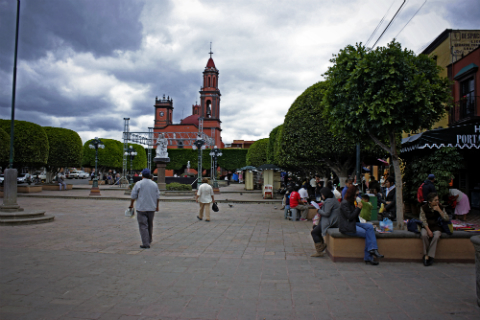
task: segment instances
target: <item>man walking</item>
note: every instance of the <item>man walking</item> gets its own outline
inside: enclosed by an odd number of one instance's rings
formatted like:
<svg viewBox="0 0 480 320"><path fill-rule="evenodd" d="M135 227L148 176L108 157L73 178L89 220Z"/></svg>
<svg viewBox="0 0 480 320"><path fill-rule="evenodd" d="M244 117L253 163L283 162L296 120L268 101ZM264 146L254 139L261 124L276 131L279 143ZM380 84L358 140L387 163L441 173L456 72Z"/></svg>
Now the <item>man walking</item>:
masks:
<svg viewBox="0 0 480 320"><path fill-rule="evenodd" d="M151 173L149 169L144 169L142 172L142 179L135 184L131 194L131 203L129 208L133 208L135 200L138 200L136 208L137 210L137 216L142 244L139 248L146 249L150 248L153 232L153 225L154 213L158 210L160 194L157 184L151 180Z"/></svg>
<svg viewBox="0 0 480 320"><path fill-rule="evenodd" d="M198 189L196 196L196 202L199 203L199 214L196 219L203 220L203 215L205 210L205 221L210 223L210 203L214 201L214 194L213 189L208 183L208 178L202 178L202 183Z"/></svg>

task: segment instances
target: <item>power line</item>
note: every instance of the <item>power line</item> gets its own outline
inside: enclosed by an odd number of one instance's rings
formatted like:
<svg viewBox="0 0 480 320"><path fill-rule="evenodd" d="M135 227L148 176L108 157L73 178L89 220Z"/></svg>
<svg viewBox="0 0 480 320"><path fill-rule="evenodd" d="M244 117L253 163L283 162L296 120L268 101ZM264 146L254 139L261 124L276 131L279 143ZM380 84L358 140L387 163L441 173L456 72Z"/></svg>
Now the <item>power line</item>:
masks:
<svg viewBox="0 0 480 320"><path fill-rule="evenodd" d="M382 18L372 33L368 39L365 44L365 46L367 46L373 36L384 21L388 13L392 7L395 1L393 1L383 17Z"/></svg>
<svg viewBox="0 0 480 320"><path fill-rule="evenodd" d="M397 34L395 37L396 39L398 36L410 22L417 14L422 8L426 3L429 0L425 0L423 4L420 7L408 21L404 26Z"/></svg>
<svg viewBox="0 0 480 320"><path fill-rule="evenodd" d="M386 31L387 31L391 24L393 22L400 11L405 4L406 2L406 0L404 0L402 4L395 14L392 19L389 23L385 29L379 37L372 47L372 50L375 47L378 42L382 37Z"/></svg>

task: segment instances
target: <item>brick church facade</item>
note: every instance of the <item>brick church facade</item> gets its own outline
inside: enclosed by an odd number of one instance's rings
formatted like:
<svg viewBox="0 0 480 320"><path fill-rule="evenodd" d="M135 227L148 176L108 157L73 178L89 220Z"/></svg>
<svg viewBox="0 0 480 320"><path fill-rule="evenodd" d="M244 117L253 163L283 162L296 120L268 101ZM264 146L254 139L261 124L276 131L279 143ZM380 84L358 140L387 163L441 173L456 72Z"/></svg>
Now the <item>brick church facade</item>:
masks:
<svg viewBox="0 0 480 320"><path fill-rule="evenodd" d="M174 124L172 120L173 118L173 99L169 97L165 98L165 94L161 99L155 98L155 107L154 128L155 137L158 133L167 132L174 132L178 133L183 132L198 133L199 123L199 118L203 117L203 132L215 140L215 144L220 148L224 148L224 144L221 136L220 101L221 94L218 85L219 71L216 67L212 57L212 52L210 52L210 57L203 72L203 84L200 91L200 105L196 104L192 105L192 115L181 120L179 124ZM184 145L183 141L172 141L167 148L191 148L191 146Z"/></svg>

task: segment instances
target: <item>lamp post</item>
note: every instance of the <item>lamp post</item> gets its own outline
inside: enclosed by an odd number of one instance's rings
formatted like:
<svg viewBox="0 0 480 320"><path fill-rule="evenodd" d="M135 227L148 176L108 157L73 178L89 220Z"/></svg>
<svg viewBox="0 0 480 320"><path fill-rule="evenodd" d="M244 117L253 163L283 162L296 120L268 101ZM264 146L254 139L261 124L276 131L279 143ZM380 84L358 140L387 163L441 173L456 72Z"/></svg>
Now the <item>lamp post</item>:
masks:
<svg viewBox="0 0 480 320"><path fill-rule="evenodd" d="M93 196L100 196L100 192L98 186L98 148L103 149L106 147L98 137L94 137L96 138L90 142L89 147L91 149L95 149L95 175L93 181L93 183L90 195Z"/></svg>
<svg viewBox="0 0 480 320"><path fill-rule="evenodd" d="M201 185L202 173L202 150L205 149L205 140L204 140L199 136L197 136L196 140L193 144L192 149L194 150L198 150L198 165L197 172L198 170L197 186L197 190L200 185Z"/></svg>
<svg viewBox="0 0 480 320"><path fill-rule="evenodd" d="M129 183L132 185L134 183L133 178L133 161L137 153L133 147L131 146L130 145L126 152L125 153L126 156L130 156L130 176Z"/></svg>
<svg viewBox="0 0 480 320"><path fill-rule="evenodd" d="M217 158L223 155L220 149L218 149L216 145L215 145L209 155L212 157L213 157L214 165L213 167L215 171L213 176L214 178L213 187L214 189L218 189L218 183L216 178L217 164Z"/></svg>

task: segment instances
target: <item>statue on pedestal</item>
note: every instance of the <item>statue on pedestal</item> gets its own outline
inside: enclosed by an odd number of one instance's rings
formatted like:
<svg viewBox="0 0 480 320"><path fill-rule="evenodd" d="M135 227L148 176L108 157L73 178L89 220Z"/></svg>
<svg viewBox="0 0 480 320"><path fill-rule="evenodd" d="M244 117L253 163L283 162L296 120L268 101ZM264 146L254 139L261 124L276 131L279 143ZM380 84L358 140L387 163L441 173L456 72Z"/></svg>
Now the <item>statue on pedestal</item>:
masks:
<svg viewBox="0 0 480 320"><path fill-rule="evenodd" d="M156 157L154 158L161 158L168 159L168 150L167 152L168 141L164 134L159 134L159 135L156 142Z"/></svg>

